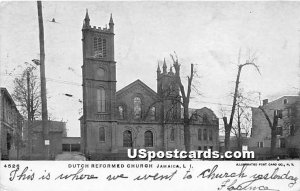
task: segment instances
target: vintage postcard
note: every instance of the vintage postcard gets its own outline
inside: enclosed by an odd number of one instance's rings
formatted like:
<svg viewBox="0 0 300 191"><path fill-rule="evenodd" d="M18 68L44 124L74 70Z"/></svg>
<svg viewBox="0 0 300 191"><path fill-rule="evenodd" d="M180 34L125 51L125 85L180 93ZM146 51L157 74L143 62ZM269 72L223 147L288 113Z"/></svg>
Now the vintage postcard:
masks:
<svg viewBox="0 0 300 191"><path fill-rule="evenodd" d="M240 190L300 191L300 155L300 2L189 1L117 1L1 1L0 6L0 135L1 139L0 190L121 190L219 190L223 191Z"/></svg>

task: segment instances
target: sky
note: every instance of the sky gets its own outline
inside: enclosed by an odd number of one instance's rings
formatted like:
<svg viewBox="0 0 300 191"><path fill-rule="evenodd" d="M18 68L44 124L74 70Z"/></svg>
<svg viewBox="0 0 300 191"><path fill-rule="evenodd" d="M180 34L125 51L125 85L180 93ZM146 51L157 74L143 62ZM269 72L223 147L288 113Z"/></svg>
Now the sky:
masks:
<svg viewBox="0 0 300 191"><path fill-rule="evenodd" d="M103 27L107 26L112 12L115 25L115 59L117 63L117 91L139 78L156 92L156 75L157 63L161 65L165 57L169 69L172 62L170 55L175 51L178 56L181 66L183 80L189 74L190 64L194 63L197 74L194 83L201 95L193 91L190 107L195 108L209 107L221 118L220 108L230 109L232 99L230 95L234 88L234 82L236 77L239 51L241 52L240 63L245 63L249 56L255 54L255 63L259 66L261 75L252 67L243 68L241 79L241 86L245 92L250 92L254 101L251 106L258 106L260 99L266 99L273 100L284 95L297 95L299 91L299 86L300 2L152 2L68 2L46 1L43 5L45 44L48 111L53 119L67 122L68 136L80 136L79 126L82 104L78 101L82 99L82 79L81 75L82 57L81 30L86 9L88 10L92 26ZM36 2L0 2L0 87L6 87L12 94L14 78L21 74L26 66L24 63L39 58L39 45L37 7ZM54 17L57 23L50 22ZM65 94L74 95L68 98Z"/></svg>

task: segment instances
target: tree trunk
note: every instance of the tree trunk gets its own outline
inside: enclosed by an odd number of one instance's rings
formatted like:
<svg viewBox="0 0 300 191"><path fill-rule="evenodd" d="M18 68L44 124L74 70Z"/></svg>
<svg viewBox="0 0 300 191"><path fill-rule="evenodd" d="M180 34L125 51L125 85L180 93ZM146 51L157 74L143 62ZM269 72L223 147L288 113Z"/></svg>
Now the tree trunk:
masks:
<svg viewBox="0 0 300 191"><path fill-rule="evenodd" d="M227 126L229 125L225 126L225 142L224 140L225 147L225 151L229 151L230 149L230 128Z"/></svg>
<svg viewBox="0 0 300 191"><path fill-rule="evenodd" d="M274 156L275 152L276 142L277 137L276 130L278 124L278 120L279 116L277 115L276 111L274 111L273 122L272 124L272 122L268 115L264 109L264 108L260 106L261 107L259 107L265 116L266 120L267 119L269 126L271 130L271 147L270 151L272 156Z"/></svg>
<svg viewBox="0 0 300 191"><path fill-rule="evenodd" d="M275 152L276 144L277 134L276 130L278 123L278 117L275 111L274 110L273 124L271 128L271 155L274 156Z"/></svg>
<svg viewBox="0 0 300 191"><path fill-rule="evenodd" d="M189 116L188 107L185 106L184 109L184 143L186 151L189 152L191 148L190 141L190 135L189 120ZM187 104L188 106L188 103Z"/></svg>
<svg viewBox="0 0 300 191"><path fill-rule="evenodd" d="M237 142L238 150L240 151L242 150L242 146L241 139L242 141L241 136L241 124L240 117L241 119L240 110L240 106L238 103L237 107L238 105L237 110L238 122L237 126L238 124L238 135Z"/></svg>
<svg viewBox="0 0 300 191"><path fill-rule="evenodd" d="M270 150L272 157L275 153L276 141L277 136L276 135L276 126L274 129L274 126L271 130L271 150Z"/></svg>
<svg viewBox="0 0 300 191"><path fill-rule="evenodd" d="M237 77L235 83L235 89L234 94L233 101L229 123L227 123L227 117L226 119L226 123L224 123L225 129L225 151L228 151L230 148L230 134L232 126L235 110L237 99L238 92L239 82L241 71L243 65L240 65L238 68L238 72ZM224 119L223 121L225 122Z"/></svg>
<svg viewBox="0 0 300 191"><path fill-rule="evenodd" d="M27 132L28 150L29 159L31 159L32 143L32 135L31 118L31 114L30 109L31 111L30 91L31 93L30 88L30 74L29 69L28 67L27 74Z"/></svg>
<svg viewBox="0 0 300 191"><path fill-rule="evenodd" d="M223 119L225 128L228 130L225 129L225 147L226 151L228 151L227 149L231 148L230 147L229 145L230 141L230 134L233 122L233 121L235 110L237 103L237 99L239 86L241 73L243 67L249 65L251 65L255 67L260 74L258 67L258 66L253 63L251 63L247 61L246 63L238 66L238 71L235 83L235 87L233 101L230 118L229 119L229 123L227 123L227 118L226 120L226 124L223 117ZM226 133L229 133L229 135L226 135Z"/></svg>

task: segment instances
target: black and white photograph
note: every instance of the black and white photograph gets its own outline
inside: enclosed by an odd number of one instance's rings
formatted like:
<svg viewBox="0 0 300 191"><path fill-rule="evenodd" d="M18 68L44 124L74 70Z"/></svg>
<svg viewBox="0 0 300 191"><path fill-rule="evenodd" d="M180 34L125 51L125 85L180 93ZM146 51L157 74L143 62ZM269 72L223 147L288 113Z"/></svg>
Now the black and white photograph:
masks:
<svg viewBox="0 0 300 191"><path fill-rule="evenodd" d="M300 173L300 2L296 1L127 1L1 1L0 6L0 108L1 164L0 190L20 190L29 180L38 185L46 181L53 181L54 188L75 179L74 189L78 190L77 184L88 186L89 182L101 178L98 173L106 177L102 187L109 191L122 188L122 181L130 180L123 184L133 183L133 189L138 190L138 181L144 181L145 190L150 190L152 183L166 190L170 190L167 186L178 182L177 190L188 189L196 191L204 178L203 190L300 190L298 179ZM121 172L117 174L102 174L117 171L120 166ZM56 190L70 190L67 186ZM145 171L149 174L137 174Z"/></svg>

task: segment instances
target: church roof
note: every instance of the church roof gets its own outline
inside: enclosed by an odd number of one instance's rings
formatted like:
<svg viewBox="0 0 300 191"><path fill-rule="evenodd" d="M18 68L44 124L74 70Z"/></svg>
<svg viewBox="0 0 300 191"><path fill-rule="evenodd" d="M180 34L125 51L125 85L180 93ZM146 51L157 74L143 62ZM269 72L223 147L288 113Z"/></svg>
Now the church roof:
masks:
<svg viewBox="0 0 300 191"><path fill-rule="evenodd" d="M198 112L202 112L207 113L207 114L215 117L216 119L217 117L213 111L214 110L210 110L212 109L205 107L203 107L199 109L191 108L188 109L189 113L189 117L190 117L194 114ZM183 108L181 108L181 117L183 120Z"/></svg>
<svg viewBox="0 0 300 191"><path fill-rule="evenodd" d="M119 95L128 91L132 88L136 86L140 86L142 87L151 94L155 96L157 95L157 93L144 83L140 80L139 79L135 81L128 85L116 92L116 95Z"/></svg>

